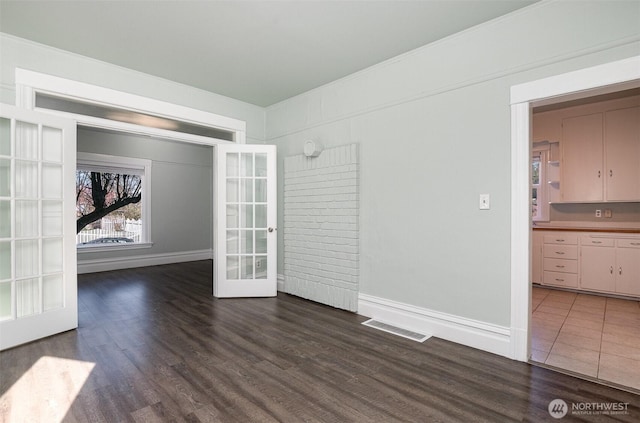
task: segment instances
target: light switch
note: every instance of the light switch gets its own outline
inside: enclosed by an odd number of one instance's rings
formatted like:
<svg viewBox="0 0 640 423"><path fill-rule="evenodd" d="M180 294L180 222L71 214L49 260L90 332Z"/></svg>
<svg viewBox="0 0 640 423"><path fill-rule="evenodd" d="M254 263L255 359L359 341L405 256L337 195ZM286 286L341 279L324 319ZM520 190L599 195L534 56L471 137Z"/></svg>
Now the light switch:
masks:
<svg viewBox="0 0 640 423"><path fill-rule="evenodd" d="M489 210L490 208L490 194L480 194L479 199L479 209L484 210Z"/></svg>

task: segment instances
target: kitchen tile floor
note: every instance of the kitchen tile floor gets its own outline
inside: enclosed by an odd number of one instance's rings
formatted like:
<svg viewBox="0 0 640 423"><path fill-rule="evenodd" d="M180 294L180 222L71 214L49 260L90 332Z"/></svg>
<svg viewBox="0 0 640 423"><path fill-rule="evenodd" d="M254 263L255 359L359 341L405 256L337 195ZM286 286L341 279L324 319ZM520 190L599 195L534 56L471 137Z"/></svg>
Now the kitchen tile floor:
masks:
<svg viewBox="0 0 640 423"><path fill-rule="evenodd" d="M538 362L640 390L640 302L594 295L534 287L532 295L532 361Z"/></svg>

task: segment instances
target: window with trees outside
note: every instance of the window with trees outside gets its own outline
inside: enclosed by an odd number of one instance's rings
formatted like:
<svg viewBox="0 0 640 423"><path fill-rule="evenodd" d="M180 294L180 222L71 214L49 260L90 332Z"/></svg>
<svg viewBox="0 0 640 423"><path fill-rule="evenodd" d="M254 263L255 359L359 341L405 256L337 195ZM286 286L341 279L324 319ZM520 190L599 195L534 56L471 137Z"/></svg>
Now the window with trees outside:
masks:
<svg viewBox="0 0 640 423"><path fill-rule="evenodd" d="M94 251L101 248L125 248L150 246L149 220L151 160L147 160L87 153L78 153L76 173L76 190L77 246L79 250Z"/></svg>
<svg viewBox="0 0 640 423"><path fill-rule="evenodd" d="M533 221L544 221L548 220L549 208L547 186L547 166L548 150L540 149L534 149L532 153L531 164L531 209Z"/></svg>

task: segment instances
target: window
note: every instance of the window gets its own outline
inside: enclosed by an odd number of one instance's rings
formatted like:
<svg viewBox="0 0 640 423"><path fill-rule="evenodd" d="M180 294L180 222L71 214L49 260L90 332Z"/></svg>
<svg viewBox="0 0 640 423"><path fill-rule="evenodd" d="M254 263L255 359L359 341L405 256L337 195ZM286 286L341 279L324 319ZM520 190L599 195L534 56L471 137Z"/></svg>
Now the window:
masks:
<svg viewBox="0 0 640 423"><path fill-rule="evenodd" d="M147 160L87 153L78 153L76 173L76 190L77 246L80 251L96 251L101 249L150 247L149 218L151 161Z"/></svg>
<svg viewBox="0 0 640 423"><path fill-rule="evenodd" d="M537 149L536 147L532 153L531 168L531 199L532 221L547 221L549 213L549 203L547 190L548 184L547 177L548 147L545 149Z"/></svg>

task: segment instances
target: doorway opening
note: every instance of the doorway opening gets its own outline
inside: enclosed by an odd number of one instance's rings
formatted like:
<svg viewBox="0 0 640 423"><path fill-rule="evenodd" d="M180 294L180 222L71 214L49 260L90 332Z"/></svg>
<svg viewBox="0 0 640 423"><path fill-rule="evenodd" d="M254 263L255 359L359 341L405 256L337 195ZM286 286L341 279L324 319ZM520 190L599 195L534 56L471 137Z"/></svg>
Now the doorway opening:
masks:
<svg viewBox="0 0 640 423"><path fill-rule="evenodd" d="M640 272L635 271L636 263L640 258L640 109L640 89L631 89L532 108L532 269L531 362L572 372L606 383L612 383L640 390L640 360L640 332L636 329L640 318Z"/></svg>
<svg viewBox="0 0 640 423"><path fill-rule="evenodd" d="M627 59L523 84L512 87L511 95L512 113L512 251L512 310L511 317L513 358L523 361L529 361L531 357L532 311L532 265L531 261L532 243L531 169L532 140L531 135L533 109L568 101L574 101L598 95L605 95L640 87L640 56ZM519 246L529 246L524 249Z"/></svg>

